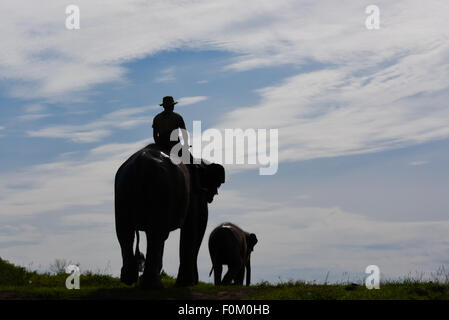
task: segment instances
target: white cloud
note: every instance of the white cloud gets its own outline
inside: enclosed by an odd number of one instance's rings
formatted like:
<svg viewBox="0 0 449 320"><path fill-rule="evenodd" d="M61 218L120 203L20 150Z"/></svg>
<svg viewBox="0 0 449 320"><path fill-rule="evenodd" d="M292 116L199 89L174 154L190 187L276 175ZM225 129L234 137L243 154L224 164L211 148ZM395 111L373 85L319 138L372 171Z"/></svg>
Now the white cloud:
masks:
<svg viewBox="0 0 449 320"><path fill-rule="evenodd" d="M0 190L2 194L0 201L0 215L5 216L32 216L41 213L58 210L63 211L78 206L88 207L110 203L112 199L113 183L115 172L123 161L140 148L146 145L150 141L139 141L134 143L106 145L95 148L83 157L76 160L66 156L63 160L33 166L20 171L20 173L6 173L1 175ZM16 185L25 186L23 191L18 192ZM9 181L14 181L15 185L11 186Z"/></svg>
<svg viewBox="0 0 449 320"><path fill-rule="evenodd" d="M365 75L356 75L354 68L335 68L331 70L312 71L288 78L278 85L258 90L262 101L256 105L235 110L225 115L216 127L223 128L235 127L242 128L279 128L280 161L291 161L356 154L380 151L449 137L449 109L445 106L449 95L444 78L449 78L449 68L441 68L446 62L445 55L449 53L449 47L442 47L435 51L431 51L402 59L396 64Z"/></svg>
<svg viewBox="0 0 449 320"><path fill-rule="evenodd" d="M0 228L0 249L9 246L14 246L27 244L29 245L38 242L42 240L42 235L36 227L29 224L15 225L3 224Z"/></svg>
<svg viewBox="0 0 449 320"><path fill-rule="evenodd" d="M394 277L406 276L409 272L424 271L428 276L447 261L448 250L445 239L449 229L449 221L420 221L416 222L375 220L334 207L312 207L294 206L259 199L247 192L223 190L211 205L208 226L199 257L200 281L212 281L208 276L211 264L207 246L208 236L214 227L224 221L232 221L247 231L256 233L259 241L252 256L253 281L286 279L323 280L327 271L337 280L343 272L362 273L367 265L374 264L379 266L383 275ZM117 276L121 266L120 251L114 229L112 193L111 184L103 183L103 192L106 196L104 210L80 212L66 215L62 213L53 218L64 230L49 233L29 225L18 226L11 224L11 220L21 216L20 206L18 214L8 215L9 224L3 223L0 242L4 257L23 264L33 262L47 265L57 257L80 261L83 268L105 266L110 259L112 273ZM70 183L73 179L67 179L67 170L56 170L53 179L59 174L66 174L63 178L66 188L65 193L73 193L73 198L89 200L88 193L93 192L98 195L98 184L94 185L88 177L94 170L79 171L80 165L69 175L82 175L82 186ZM164 252L164 270L176 276L178 265L179 231L171 233ZM24 190L24 196L30 197L38 211L49 202L45 190L41 199L34 198L31 191ZM57 212L66 212L67 208L78 206L74 200L59 208ZM141 249L145 250L145 237L142 236ZM105 180L106 176L100 173L96 179ZM53 199L65 194L60 192L54 195ZM107 164L110 174L115 171ZM1 219L7 218L2 214Z"/></svg>
<svg viewBox="0 0 449 320"><path fill-rule="evenodd" d="M435 0L425 8L433 14L422 15L423 8L420 0L395 2L381 1L377 4L383 13L381 30L370 32L364 27L365 13L365 4L351 1L322 1L316 4L305 1L248 1L243 5L238 1L153 1L145 3L128 0L110 0L106 8L100 1L79 0L77 4L81 9L82 29L75 31L66 30L64 26L64 5L50 2L33 5L32 15L22 8L31 6L26 0L2 1L1 19L9 31L2 39L5 44L0 57L0 68L4 77L26 81L29 85L16 87L16 95L53 97L88 88L93 85L122 79L127 74L121 63L175 48L215 49L230 51L239 55L228 67L238 70L289 63L300 65L310 60L325 63L369 66L423 48L435 45L447 34L447 22L444 14L448 8L447 2Z"/></svg>
<svg viewBox="0 0 449 320"><path fill-rule="evenodd" d="M352 1L325 1L313 3L309 1L247 1L244 6L238 1L154 1L147 3L131 1L110 1L106 7L95 1L80 1L82 29L68 32L60 21L65 7L61 4L49 3L33 6L33 16L22 9L28 1L3 1L0 18L4 25L11 27L3 40L5 50L0 53L0 70L5 78L22 80L23 85L14 87L14 92L21 97L36 96L67 99L67 94L87 89L96 84L124 79L126 72L122 64L131 60L178 48L211 49L228 51L237 55L225 68L239 71L262 67L289 64L296 66L315 66L318 70L305 73L298 68L298 74L271 87L260 90L261 103L226 114L223 120L226 127L272 127L281 129L281 160L286 161L372 152L443 138L449 136L445 106L449 73L449 47L446 40L449 34L449 23L445 14L449 9L448 1L435 0L422 5L421 0L399 1L381 1L377 3L381 10L381 30L371 31L364 26L366 4ZM108 129L97 129L74 134L74 141L95 141L108 135ZM70 136L62 128L50 128L45 131L30 131L33 136ZM161 72L162 81L173 81L175 68L171 67Z"/></svg>
<svg viewBox="0 0 449 320"><path fill-rule="evenodd" d="M350 1L245 1L159 1L145 2L111 0L106 7L102 2L80 0L82 26L80 31L67 31L64 26L64 4L53 2L31 5L25 0L6 0L1 2L0 21L9 32L3 34L0 55L0 71L3 77L14 81L12 94L20 98L33 97L67 100L69 95L102 83L123 80L126 76L125 62L178 48L223 50L237 55L225 68L231 72L290 63L297 74L259 91L260 103L224 114L217 127L280 128L280 160L289 161L372 152L449 137L449 112L447 108L449 75L448 19L449 4L446 0L420 1L377 1L381 11L381 30L369 31L364 27L365 3ZM255 279L282 275L287 269L310 268L333 270L361 270L369 264L378 264L384 273L401 274L418 269L434 270L448 254L445 238L448 232L448 222L405 222L375 221L335 208L288 206L223 192L223 198L236 200L221 202L218 196L211 210L221 210L221 214L211 215L208 232L221 219L231 220L261 237L253 257ZM138 146L134 143L98 146L80 160L64 160L28 168L18 173L2 173L0 179L0 213L3 220L80 207L109 206L112 214L113 177L117 168ZM6 253L12 258L38 260L40 255L72 254L67 259L84 258L101 265L100 259L111 256L119 259L116 240L109 226L92 240L90 231L48 235L39 243L40 234L34 229L11 230L19 235L28 235L35 245L9 249ZM27 132L31 136L63 138L78 142L94 142L108 136L113 129L134 127L150 120L142 115L153 108L114 112L88 124L49 127ZM201 275L206 280L210 262L204 243L200 258ZM12 233L1 233L6 244L18 240ZM8 180L28 187L20 192L8 185ZM82 218L70 217L62 221L68 224L78 224ZM98 223L105 217L102 212L96 212ZM176 269L176 263L166 267ZM92 247L106 249L92 251ZM269 270L262 274L257 270Z"/></svg>
<svg viewBox="0 0 449 320"><path fill-rule="evenodd" d="M40 104L27 104L29 105L25 105L24 110L25 113L39 113L45 111L47 108L44 106Z"/></svg>
<svg viewBox="0 0 449 320"><path fill-rule="evenodd" d="M52 115L50 114L37 114L31 113L29 114L25 114L20 116L19 115L17 119L21 121L29 121L38 120L44 118L49 117Z"/></svg>
<svg viewBox="0 0 449 320"><path fill-rule="evenodd" d="M167 82L171 82L176 80L175 73L174 75L175 69L174 67L170 67L161 71L159 77L155 79L155 82L162 83Z"/></svg>
<svg viewBox="0 0 449 320"><path fill-rule="evenodd" d="M80 214L76 214L64 216L61 220L63 225L68 226L86 227L99 226L108 226L108 225L113 227L114 223L114 216L110 214L100 213L82 213Z"/></svg>
<svg viewBox="0 0 449 320"><path fill-rule="evenodd" d="M178 100L178 105L176 106L180 106L180 107L194 104L208 99L208 97L206 96L195 96L191 97L183 97L179 99Z"/></svg>
<svg viewBox="0 0 449 320"><path fill-rule="evenodd" d="M151 121L149 117L148 113L155 109L155 106L143 106L145 107L124 108L106 114L99 119L88 123L77 125L55 125L40 129L27 131L28 136L33 137L60 138L67 139L77 143L86 143L97 142L107 137L111 134L113 129L131 129Z"/></svg>
<svg viewBox="0 0 449 320"><path fill-rule="evenodd" d="M97 129L88 129L84 131L83 129L77 126L55 126L37 130L32 130L27 132L28 136L33 137L58 138L63 138L78 143L90 143L99 141L104 138L109 136L112 133L111 130Z"/></svg>
<svg viewBox="0 0 449 320"><path fill-rule="evenodd" d="M393 277L406 276L409 272L424 271L428 277L431 272L435 272L447 259L448 251L444 235L449 231L449 220L441 221L422 221L412 222L376 220L342 210L337 207L304 207L300 205L294 206L274 202L267 205L267 200L260 202L258 197L248 196L249 191L239 192L235 190L228 196L225 190L210 207L214 213L210 218L206 235L219 223L225 221L232 221L249 232L254 232L260 238L252 257L255 277L260 280L264 279L275 280L279 277L310 280L323 280L326 271L330 271L334 276L346 271L352 273L363 273L366 266L373 264L380 266L382 273ZM200 258L204 265L211 262L207 252L207 243L203 245L203 252ZM316 270L315 275L300 273L301 268ZM247 198L237 206L232 200L234 197L238 199Z"/></svg>
<svg viewBox="0 0 449 320"><path fill-rule="evenodd" d="M37 120L51 116L51 114L47 113L42 113L47 109L44 105L38 104L28 104L24 106L23 111L24 109L24 114L21 115L16 118L20 121L30 121Z"/></svg>
<svg viewBox="0 0 449 320"><path fill-rule="evenodd" d="M413 161L408 164L411 166L420 166L424 165L428 163L428 161Z"/></svg>

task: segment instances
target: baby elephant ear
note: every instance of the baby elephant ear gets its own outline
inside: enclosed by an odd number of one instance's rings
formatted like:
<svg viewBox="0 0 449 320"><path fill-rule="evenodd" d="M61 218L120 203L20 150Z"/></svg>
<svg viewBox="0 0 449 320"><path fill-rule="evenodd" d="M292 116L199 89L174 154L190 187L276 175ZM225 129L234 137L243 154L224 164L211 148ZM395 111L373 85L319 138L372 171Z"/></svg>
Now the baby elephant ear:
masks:
<svg viewBox="0 0 449 320"><path fill-rule="evenodd" d="M248 247L251 249L253 249L256 244L257 244L258 240L255 234L253 233L252 232L249 236L248 241Z"/></svg>

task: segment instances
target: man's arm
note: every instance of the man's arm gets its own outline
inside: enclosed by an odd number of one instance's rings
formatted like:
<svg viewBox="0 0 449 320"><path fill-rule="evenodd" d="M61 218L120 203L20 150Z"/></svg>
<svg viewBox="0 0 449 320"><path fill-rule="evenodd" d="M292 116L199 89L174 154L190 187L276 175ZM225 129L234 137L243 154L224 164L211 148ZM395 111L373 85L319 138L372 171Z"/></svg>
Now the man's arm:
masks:
<svg viewBox="0 0 449 320"><path fill-rule="evenodd" d="M188 136L187 133L185 124L183 119L181 116L180 121L179 128L183 130L181 130L183 141L184 146L188 148L189 146Z"/></svg>
<svg viewBox="0 0 449 320"><path fill-rule="evenodd" d="M155 125L153 121L153 126L152 124L153 130L153 137L156 144L159 144L159 134L158 130L157 130Z"/></svg>

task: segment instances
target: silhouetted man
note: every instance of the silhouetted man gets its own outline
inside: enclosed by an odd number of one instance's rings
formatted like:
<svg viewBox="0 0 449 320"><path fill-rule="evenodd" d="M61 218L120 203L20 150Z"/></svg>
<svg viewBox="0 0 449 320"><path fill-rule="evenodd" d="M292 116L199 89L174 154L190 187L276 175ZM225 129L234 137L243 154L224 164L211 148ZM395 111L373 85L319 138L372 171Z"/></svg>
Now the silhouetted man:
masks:
<svg viewBox="0 0 449 320"><path fill-rule="evenodd" d="M178 135L177 140L173 141L170 140L170 137L173 130L182 129L182 135L184 144L187 145L188 143L185 124L182 116L177 113L173 111L175 106L178 102L174 101L173 96L165 96L161 105L165 109L161 113L157 114L153 120L153 136L156 144L164 150L169 152L173 146L180 142Z"/></svg>

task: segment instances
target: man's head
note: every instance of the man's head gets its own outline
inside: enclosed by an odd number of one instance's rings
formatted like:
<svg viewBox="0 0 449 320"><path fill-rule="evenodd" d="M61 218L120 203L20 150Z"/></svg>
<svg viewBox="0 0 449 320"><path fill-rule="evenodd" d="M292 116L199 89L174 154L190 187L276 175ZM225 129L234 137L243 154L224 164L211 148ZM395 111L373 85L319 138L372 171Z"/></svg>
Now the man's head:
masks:
<svg viewBox="0 0 449 320"><path fill-rule="evenodd" d="M160 106L164 106L162 107L166 110L170 110L170 111L174 109L174 105L178 103L176 100L175 102L172 96L165 96L163 99L162 105L161 103Z"/></svg>

